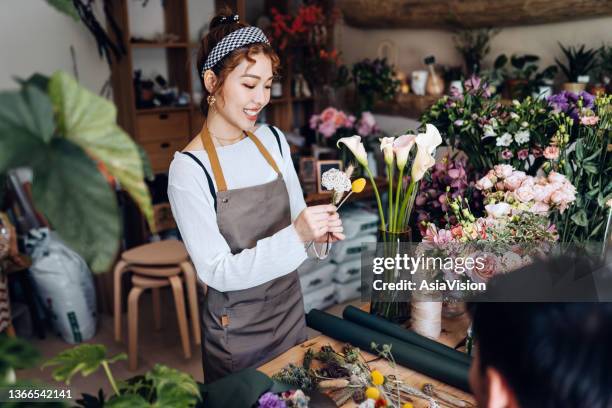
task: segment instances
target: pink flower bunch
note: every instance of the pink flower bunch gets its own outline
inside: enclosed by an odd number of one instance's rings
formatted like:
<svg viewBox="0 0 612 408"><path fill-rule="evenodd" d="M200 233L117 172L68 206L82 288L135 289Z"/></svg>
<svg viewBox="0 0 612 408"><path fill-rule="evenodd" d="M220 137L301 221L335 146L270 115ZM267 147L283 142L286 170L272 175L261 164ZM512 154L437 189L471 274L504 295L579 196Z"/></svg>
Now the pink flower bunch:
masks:
<svg viewBox="0 0 612 408"><path fill-rule="evenodd" d="M356 127L357 134L363 137L367 137L374 133L378 131L378 127L377 126L376 121L372 113L368 111L363 111L360 118L357 122L357 129Z"/></svg>
<svg viewBox="0 0 612 408"><path fill-rule="evenodd" d="M310 127L320 133L326 138L330 138L341 128L351 128L354 126L356 118L352 115L348 115L341 110L336 109L332 107L328 107L318 115L312 115L309 121Z"/></svg>
<svg viewBox="0 0 612 408"><path fill-rule="evenodd" d="M527 210L537 214L548 215L551 210L556 209L562 214L576 198L576 189L564 175L553 171L546 177L538 177L528 176L524 172L515 170L511 165L497 165L482 178L476 182L476 188L484 192L487 212L496 219L496 215L507 210L509 204L511 213ZM505 204L504 208L499 207Z"/></svg>

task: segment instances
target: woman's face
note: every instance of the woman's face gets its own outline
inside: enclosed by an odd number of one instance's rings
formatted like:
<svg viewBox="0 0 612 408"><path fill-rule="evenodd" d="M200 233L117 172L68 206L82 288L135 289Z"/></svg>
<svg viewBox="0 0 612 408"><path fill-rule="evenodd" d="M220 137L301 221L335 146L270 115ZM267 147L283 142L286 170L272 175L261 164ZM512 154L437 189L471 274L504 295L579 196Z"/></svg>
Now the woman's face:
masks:
<svg viewBox="0 0 612 408"><path fill-rule="evenodd" d="M221 90L220 103L216 110L230 123L240 129L249 129L253 127L261 110L267 105L270 99L270 90L273 76L271 59L261 52L252 56L255 62L250 62L245 58L227 77Z"/></svg>

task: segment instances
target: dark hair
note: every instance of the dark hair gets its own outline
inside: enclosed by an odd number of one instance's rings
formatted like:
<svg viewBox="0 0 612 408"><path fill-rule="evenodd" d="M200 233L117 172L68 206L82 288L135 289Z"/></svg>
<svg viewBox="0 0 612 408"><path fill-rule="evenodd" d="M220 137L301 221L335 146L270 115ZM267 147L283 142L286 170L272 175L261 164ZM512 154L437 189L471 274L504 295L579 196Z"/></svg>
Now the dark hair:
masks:
<svg viewBox="0 0 612 408"><path fill-rule="evenodd" d="M573 406L600 408L612 406L612 376L609 372L612 361L612 303L469 303L480 360L480 370L483 374L488 366L497 369L508 383L522 408L565 407ZM553 262L540 262L529 267L531 271L544 273L563 264L557 260Z"/></svg>
<svg viewBox="0 0 612 408"><path fill-rule="evenodd" d="M270 45L263 43L256 43L241 47L231 52L217 63L212 69L218 79L216 86L212 93L206 89L204 82L202 70L205 62L208 56L216 44L229 34L248 25L241 22L234 21L233 17L234 15L230 8L225 7L210 21L209 28L209 32L201 39L200 46L197 56L197 70L202 88L202 99L200 103L201 112L206 116L208 112L207 96L216 93L222 86L228 74L245 58L250 62L254 63L256 61L251 56L261 53L270 57L272 63L273 73L276 74L280 63L279 57Z"/></svg>

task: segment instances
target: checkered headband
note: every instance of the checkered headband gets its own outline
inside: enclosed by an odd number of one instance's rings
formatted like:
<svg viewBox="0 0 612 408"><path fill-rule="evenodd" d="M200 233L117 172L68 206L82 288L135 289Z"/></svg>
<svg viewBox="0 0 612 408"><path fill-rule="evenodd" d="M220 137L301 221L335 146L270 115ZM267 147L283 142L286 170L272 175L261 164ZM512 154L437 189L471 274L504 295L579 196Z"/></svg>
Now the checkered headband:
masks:
<svg viewBox="0 0 612 408"><path fill-rule="evenodd" d="M269 44L269 40L259 27L249 26L250 27L245 27L232 32L223 38L220 42L215 45L204 63L201 74L204 75L205 71L213 67L228 54L234 50L248 44L257 43L264 43Z"/></svg>

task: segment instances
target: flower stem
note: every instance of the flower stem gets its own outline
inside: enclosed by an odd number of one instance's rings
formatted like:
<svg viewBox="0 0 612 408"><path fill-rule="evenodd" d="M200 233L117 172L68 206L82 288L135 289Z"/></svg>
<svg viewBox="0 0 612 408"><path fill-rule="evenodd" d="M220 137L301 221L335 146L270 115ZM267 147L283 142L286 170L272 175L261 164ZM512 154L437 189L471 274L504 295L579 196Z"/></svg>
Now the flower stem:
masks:
<svg viewBox="0 0 612 408"><path fill-rule="evenodd" d="M120 393L113 376L110 370L110 368L107 361L103 359L102 364L102 365L105 371L111 385L116 395L119 395Z"/></svg>
<svg viewBox="0 0 612 408"><path fill-rule="evenodd" d="M416 183L414 181L410 181L410 186L408 186L408 191L406 191L406 195L404 195L404 199L402 201L402 205L400 209L398 221L402 226L402 228L406 226L406 208L408 205L408 201L410 201L410 197L412 196L414 189Z"/></svg>
<svg viewBox="0 0 612 408"><path fill-rule="evenodd" d="M395 231L393 212L393 180L394 166L391 164L387 164L388 187L389 192L388 197L388 208L389 230L391 231Z"/></svg>
<svg viewBox="0 0 612 408"><path fill-rule="evenodd" d="M386 226L384 214L382 209L382 205L379 192L376 183L372 174L369 168L364 166L369 178L373 188L377 202L379 213L379 214L381 221L381 230L386 231Z"/></svg>
<svg viewBox="0 0 612 408"><path fill-rule="evenodd" d="M399 222L398 216L399 210L400 201L399 203L400 195L401 190L402 192L403 186L403 174L404 168L399 169L399 177L396 190L395 207L395 212L393 216L394 218L394 225L397 229Z"/></svg>

